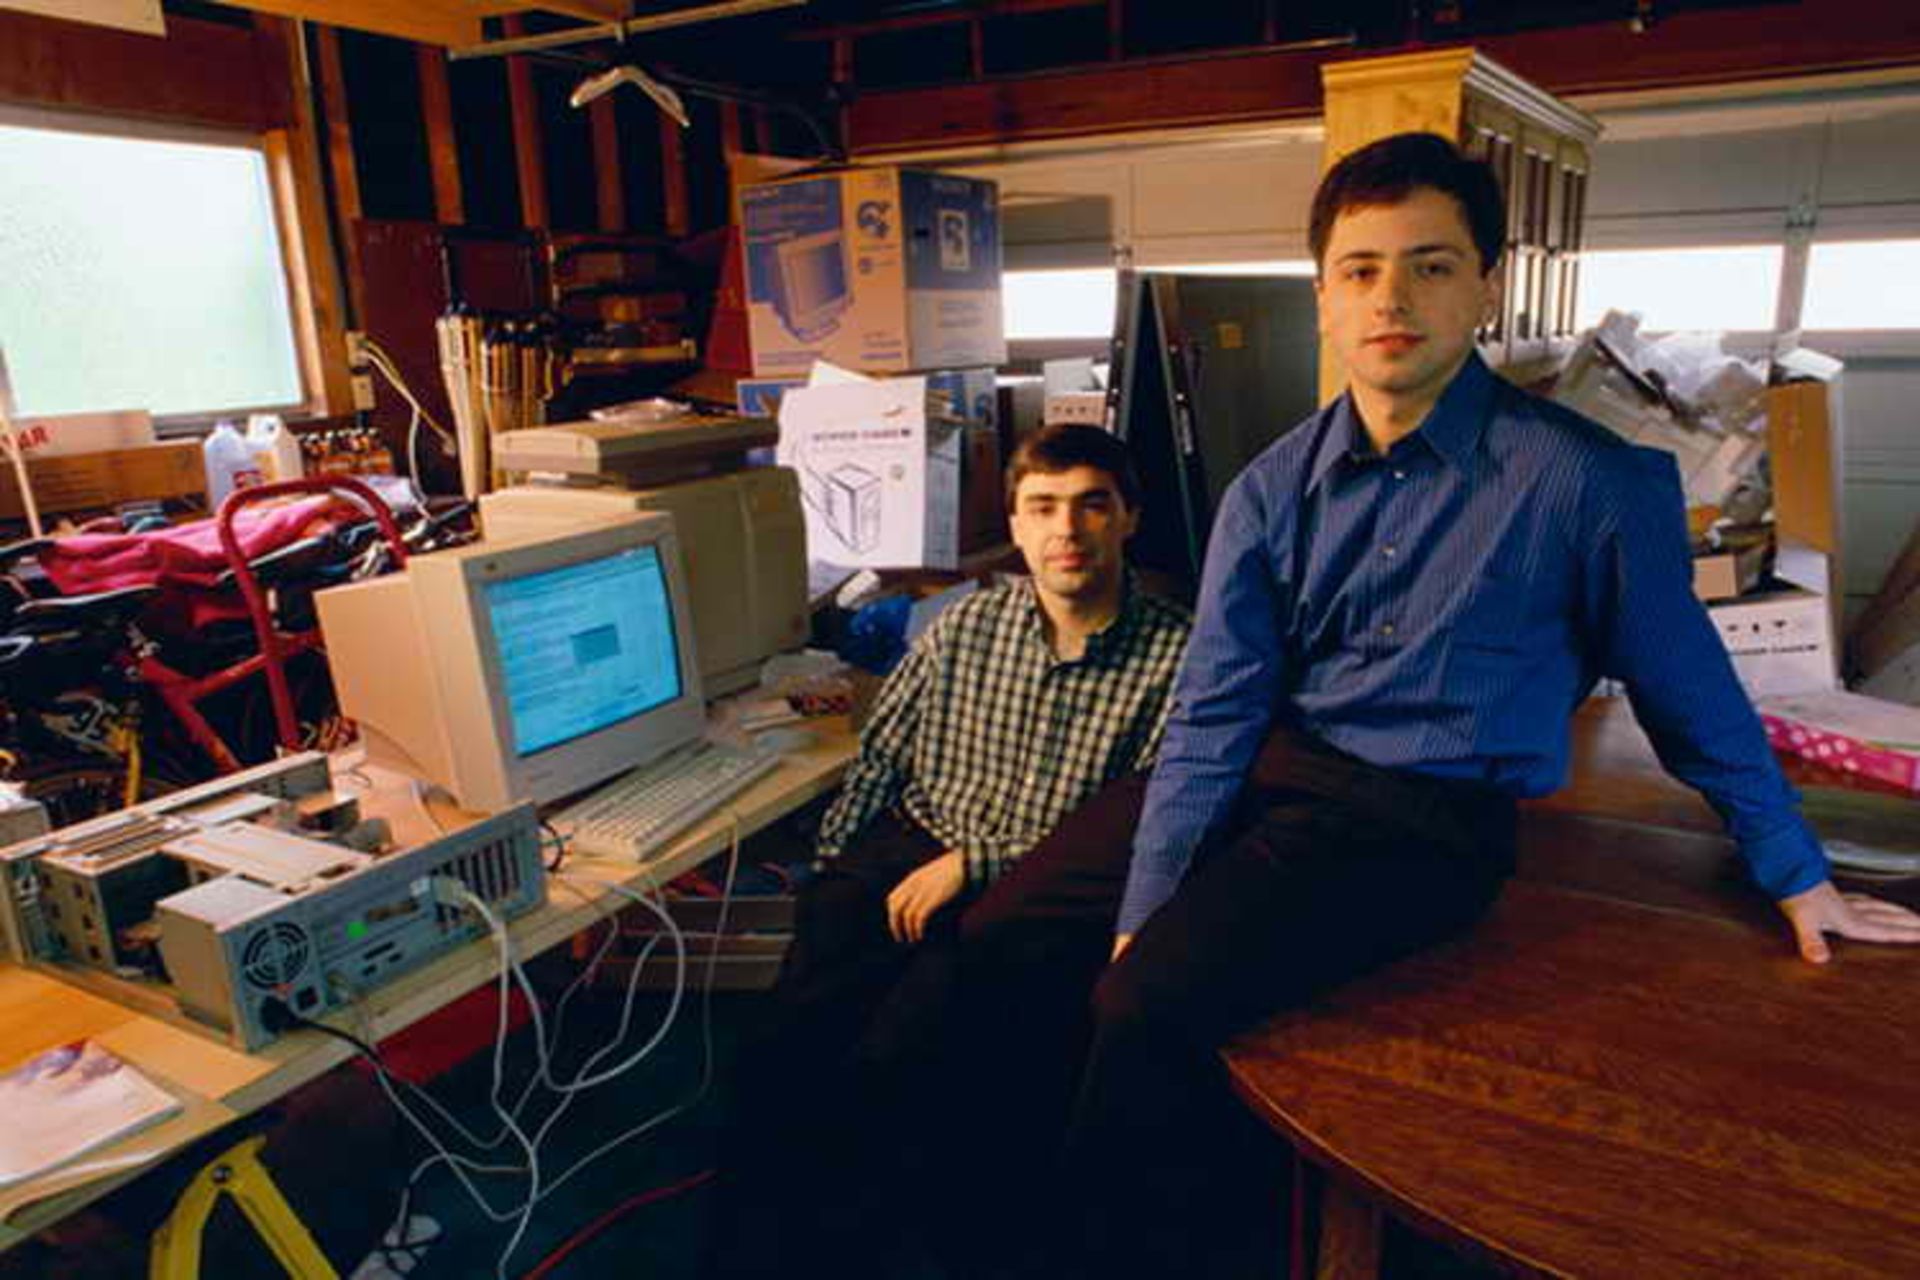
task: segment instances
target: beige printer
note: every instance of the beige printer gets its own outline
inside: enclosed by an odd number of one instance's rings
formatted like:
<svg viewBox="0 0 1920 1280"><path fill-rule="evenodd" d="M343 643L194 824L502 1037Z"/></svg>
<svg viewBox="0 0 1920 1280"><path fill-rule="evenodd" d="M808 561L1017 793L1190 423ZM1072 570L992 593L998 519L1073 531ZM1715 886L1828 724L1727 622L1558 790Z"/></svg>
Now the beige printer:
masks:
<svg viewBox="0 0 1920 1280"><path fill-rule="evenodd" d="M487 540L511 540L635 511L665 511L673 514L686 573L703 687L709 698L752 686L766 657L804 645L808 628L805 527L796 475L791 469L770 466L647 489L522 485L481 496L481 526Z"/></svg>

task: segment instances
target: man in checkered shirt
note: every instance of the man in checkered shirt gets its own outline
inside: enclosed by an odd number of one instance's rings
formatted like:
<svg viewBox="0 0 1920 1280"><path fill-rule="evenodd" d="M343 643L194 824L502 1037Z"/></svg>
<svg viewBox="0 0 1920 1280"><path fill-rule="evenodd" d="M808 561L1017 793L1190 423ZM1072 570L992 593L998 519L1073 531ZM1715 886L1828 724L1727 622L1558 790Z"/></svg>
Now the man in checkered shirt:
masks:
<svg viewBox="0 0 1920 1280"><path fill-rule="evenodd" d="M820 826L820 872L799 896L794 939L773 994L768 1025L739 1057L738 1121L726 1146L713 1275L802 1274L809 1259L831 1260L837 1275L858 1274L877 1219L891 1216L870 1164L877 1128L937 1078L942 1018L956 956L957 920L977 893L1110 782L1141 774L1153 761L1189 623L1185 609L1142 592L1125 567L1123 546L1138 524L1138 487L1122 443L1097 428L1065 425L1039 431L1018 447L1006 471L1011 531L1032 576L976 593L949 607L920 638L881 691L842 791Z"/></svg>

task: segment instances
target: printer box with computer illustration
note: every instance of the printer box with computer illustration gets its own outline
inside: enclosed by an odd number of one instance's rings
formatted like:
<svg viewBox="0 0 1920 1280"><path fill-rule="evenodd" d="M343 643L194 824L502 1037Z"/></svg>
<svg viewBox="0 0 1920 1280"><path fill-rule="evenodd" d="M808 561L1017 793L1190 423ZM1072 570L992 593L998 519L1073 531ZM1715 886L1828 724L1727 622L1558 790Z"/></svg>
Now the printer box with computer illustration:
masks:
<svg viewBox="0 0 1920 1280"><path fill-rule="evenodd" d="M874 167L800 177L744 187L740 196L753 372L757 378L803 377L817 358L846 368L882 373L1003 363L1006 358L1001 297L1001 252L997 187L991 181L896 167Z"/></svg>
<svg viewBox="0 0 1920 1280"><path fill-rule="evenodd" d="M926 377L820 382L787 392L781 404L778 461L798 473L810 561L846 567L952 569L958 566L960 497L965 430L940 417Z"/></svg>

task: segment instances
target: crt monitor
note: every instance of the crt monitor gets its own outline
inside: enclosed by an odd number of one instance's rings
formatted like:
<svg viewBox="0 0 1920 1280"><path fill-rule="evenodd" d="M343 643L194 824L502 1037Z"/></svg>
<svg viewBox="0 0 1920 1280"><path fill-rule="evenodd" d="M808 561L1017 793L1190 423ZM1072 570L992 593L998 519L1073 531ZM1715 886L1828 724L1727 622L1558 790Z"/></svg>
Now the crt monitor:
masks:
<svg viewBox="0 0 1920 1280"><path fill-rule="evenodd" d="M671 516L648 513L517 541L479 544L414 558L403 572L322 592L317 598L326 649L343 713L358 722L368 759L443 787L462 808L491 813L520 801L547 802L582 790L700 737L706 721L684 573Z"/></svg>

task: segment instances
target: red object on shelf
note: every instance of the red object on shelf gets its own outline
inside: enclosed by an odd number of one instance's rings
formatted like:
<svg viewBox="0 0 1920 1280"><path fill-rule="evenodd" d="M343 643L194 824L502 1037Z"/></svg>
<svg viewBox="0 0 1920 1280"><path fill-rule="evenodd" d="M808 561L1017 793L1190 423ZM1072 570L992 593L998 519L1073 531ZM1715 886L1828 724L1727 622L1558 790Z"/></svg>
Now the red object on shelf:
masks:
<svg viewBox="0 0 1920 1280"><path fill-rule="evenodd" d="M705 349L705 364L708 369L743 375L750 374L752 367L742 242L739 228L730 226L727 231L720 277Z"/></svg>

